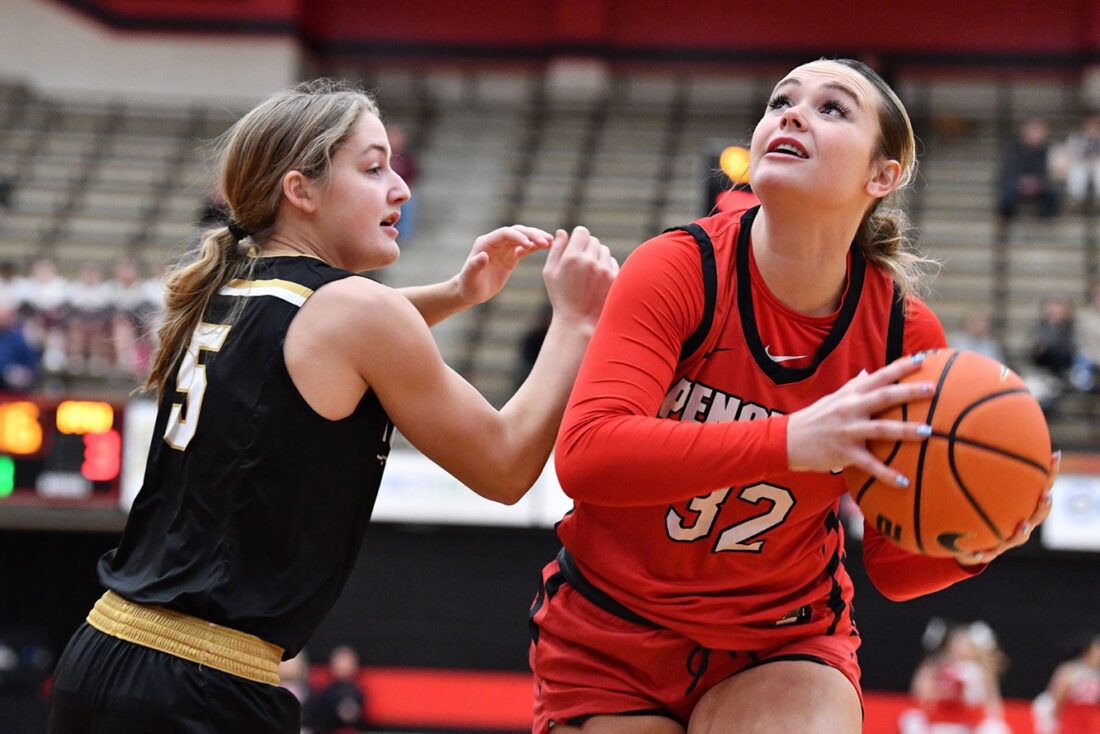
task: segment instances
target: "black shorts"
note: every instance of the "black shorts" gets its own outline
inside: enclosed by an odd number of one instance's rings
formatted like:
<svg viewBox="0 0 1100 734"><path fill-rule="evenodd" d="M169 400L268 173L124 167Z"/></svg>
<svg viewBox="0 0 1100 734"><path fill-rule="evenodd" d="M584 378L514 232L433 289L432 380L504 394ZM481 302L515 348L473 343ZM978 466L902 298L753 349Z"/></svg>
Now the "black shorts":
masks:
<svg viewBox="0 0 1100 734"><path fill-rule="evenodd" d="M253 734L299 734L301 709L295 696L284 688L257 683L107 635L84 623L77 631L61 656L53 678L48 733L53 734L133 734L153 732L157 734Z"/></svg>

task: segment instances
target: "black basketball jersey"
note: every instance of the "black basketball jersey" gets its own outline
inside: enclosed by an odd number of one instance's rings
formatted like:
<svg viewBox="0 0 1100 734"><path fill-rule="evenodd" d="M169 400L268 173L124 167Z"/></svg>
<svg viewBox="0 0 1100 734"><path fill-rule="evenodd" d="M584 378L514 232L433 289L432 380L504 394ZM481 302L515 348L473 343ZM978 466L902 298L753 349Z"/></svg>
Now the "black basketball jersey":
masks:
<svg viewBox="0 0 1100 734"><path fill-rule="evenodd" d="M161 398L142 489L135 501L119 545L99 561L99 578L105 586L133 602L162 606L252 634L284 648L288 658L300 650L337 599L353 567L374 504L389 449L392 426L374 393L369 390L351 416L332 422L313 411L294 386L284 361L283 344L292 319L313 292L327 283L354 275L309 257L260 258L250 280L234 280L213 298Z"/></svg>

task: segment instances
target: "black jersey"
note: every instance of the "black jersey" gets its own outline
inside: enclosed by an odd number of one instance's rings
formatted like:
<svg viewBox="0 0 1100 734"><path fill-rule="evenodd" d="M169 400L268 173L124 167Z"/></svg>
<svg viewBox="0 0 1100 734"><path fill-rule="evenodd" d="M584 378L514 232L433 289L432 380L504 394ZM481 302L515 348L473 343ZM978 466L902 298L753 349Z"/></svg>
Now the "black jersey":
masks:
<svg viewBox="0 0 1100 734"><path fill-rule="evenodd" d="M299 651L337 599L353 567L374 503L388 453L392 427L376 396L369 390L351 416L332 422L313 411L294 386L285 363L283 348L290 322L311 294L326 283L354 275L309 257L260 258L250 280L234 280L213 298L161 398L142 489L135 501L119 545L99 561L99 578L105 586L133 602L162 606L252 634L284 648L288 658Z"/></svg>

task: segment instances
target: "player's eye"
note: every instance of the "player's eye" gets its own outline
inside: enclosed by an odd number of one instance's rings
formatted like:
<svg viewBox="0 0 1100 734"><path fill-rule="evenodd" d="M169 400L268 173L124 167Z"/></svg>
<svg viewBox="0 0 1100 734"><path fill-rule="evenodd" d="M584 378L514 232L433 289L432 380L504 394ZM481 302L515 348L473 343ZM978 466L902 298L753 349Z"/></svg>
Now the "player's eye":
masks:
<svg viewBox="0 0 1100 734"><path fill-rule="evenodd" d="M843 118L847 117L850 111L848 107L838 100L828 100L821 107L821 109L826 115Z"/></svg>
<svg viewBox="0 0 1100 734"><path fill-rule="evenodd" d="M769 101L768 106L769 109L780 109L790 105L790 100L787 94L777 94Z"/></svg>

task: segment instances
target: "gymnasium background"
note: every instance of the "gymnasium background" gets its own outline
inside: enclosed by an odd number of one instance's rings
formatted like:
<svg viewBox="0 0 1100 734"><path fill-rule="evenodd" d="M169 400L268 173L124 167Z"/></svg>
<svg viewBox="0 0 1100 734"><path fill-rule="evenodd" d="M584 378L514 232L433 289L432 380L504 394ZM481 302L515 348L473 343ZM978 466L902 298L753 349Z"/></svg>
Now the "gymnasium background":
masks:
<svg viewBox="0 0 1100 734"><path fill-rule="evenodd" d="M0 0L0 194L0 261L25 277L38 259L50 258L70 284L97 267L108 280L119 261L133 262L152 283L163 265L195 245L199 213L212 193L208 143L256 100L299 79L328 74L358 81L376 93L388 126L400 126L417 165L415 231L402 238L403 259L380 278L397 286L453 274L476 234L513 221L551 228L584 223L622 258L647 236L702 215L718 150L747 140L774 81L791 66L824 55L862 58L890 78L910 109L921 144L922 176L909 202L926 251L946 264L929 299L950 333L980 312L1010 365L1029 373L1031 334L1043 300L1058 295L1079 306L1100 279L1097 213L1088 200L1045 220L1026 208L1007 224L997 217L999 157L1025 120L1041 119L1062 142L1100 102L1100 0L1047 3L1001 0L819 3L664 0L358 2L354 0ZM341 601L306 651L318 667L336 645L351 645L361 656L371 718L381 730L523 730L530 712L526 614L540 568L558 549L551 526L568 506L549 469L531 495L514 508L495 507L471 496L399 441L359 563ZM97 363L94 343L75 348L67 325L52 360L44 359L28 392L0 396L0 734L43 731L49 666L96 597L95 559L114 544L139 478L151 421L148 398L136 393L135 364ZM884 601L862 574L858 539L849 539L870 732L892 733L930 619L988 622L1011 662L1001 682L1015 732L1032 731L1026 705L1044 688L1054 667L1100 627L1100 400L1094 392L1033 375L1037 388L1053 391L1048 404L1055 441L1067 454L1053 518L1035 538L972 581L905 605ZM525 264L496 303L447 322L436 333L448 361L500 405L523 373L521 344L539 324L544 298L535 262ZM93 338L119 345L109 328Z"/></svg>

